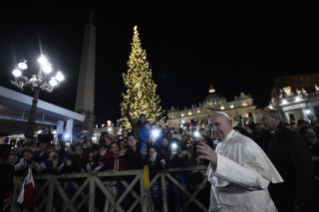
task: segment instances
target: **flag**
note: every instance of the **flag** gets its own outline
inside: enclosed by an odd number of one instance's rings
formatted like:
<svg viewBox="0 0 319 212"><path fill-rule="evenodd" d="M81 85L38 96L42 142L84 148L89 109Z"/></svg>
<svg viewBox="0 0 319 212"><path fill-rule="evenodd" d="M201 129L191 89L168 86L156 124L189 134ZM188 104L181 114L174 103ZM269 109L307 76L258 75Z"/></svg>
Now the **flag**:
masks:
<svg viewBox="0 0 319 212"><path fill-rule="evenodd" d="M35 186L33 177L32 172L32 171L29 167L28 172L23 184L19 195L17 201L21 204L25 206L28 212L33 212L33 211L35 207Z"/></svg>

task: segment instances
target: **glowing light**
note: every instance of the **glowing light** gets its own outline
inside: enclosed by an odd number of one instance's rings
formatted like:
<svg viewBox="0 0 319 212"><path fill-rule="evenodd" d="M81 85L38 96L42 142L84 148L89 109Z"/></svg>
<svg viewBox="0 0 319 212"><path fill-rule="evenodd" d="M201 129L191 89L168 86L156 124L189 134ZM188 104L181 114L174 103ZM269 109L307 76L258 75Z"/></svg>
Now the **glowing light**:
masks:
<svg viewBox="0 0 319 212"><path fill-rule="evenodd" d="M198 110L197 113L200 113L200 110Z"/></svg>
<svg viewBox="0 0 319 212"><path fill-rule="evenodd" d="M136 27L135 25L134 30L137 30L137 26Z"/></svg>
<svg viewBox="0 0 319 212"><path fill-rule="evenodd" d="M69 137L68 133L67 135L66 133L64 136L65 139L68 139Z"/></svg>
<svg viewBox="0 0 319 212"><path fill-rule="evenodd" d="M201 136L200 135L198 131L196 131L195 133L194 131L194 136L197 137Z"/></svg>
<svg viewBox="0 0 319 212"><path fill-rule="evenodd" d="M60 71L58 71L56 77L57 80L61 82L62 81L64 80L64 76L62 72Z"/></svg>
<svg viewBox="0 0 319 212"><path fill-rule="evenodd" d="M304 111L307 113L305 114L310 114L312 112L310 111L312 110L308 109Z"/></svg>
<svg viewBox="0 0 319 212"><path fill-rule="evenodd" d="M192 115L191 111L190 113L189 111L188 115Z"/></svg>
<svg viewBox="0 0 319 212"><path fill-rule="evenodd" d="M43 65L47 64L47 60L45 56L43 55L42 55L38 58L38 62L42 65Z"/></svg>
<svg viewBox="0 0 319 212"><path fill-rule="evenodd" d="M182 118L184 115L185 114L181 114Z"/></svg>
<svg viewBox="0 0 319 212"><path fill-rule="evenodd" d="M19 69L14 69L16 70L12 70L14 71L12 72L15 77L19 77L23 74L22 73Z"/></svg>
<svg viewBox="0 0 319 212"><path fill-rule="evenodd" d="M19 69L22 70L22 71L27 69L28 67L26 63L24 62L20 62L18 65Z"/></svg>
<svg viewBox="0 0 319 212"><path fill-rule="evenodd" d="M153 130L152 134L154 138L157 138L159 135L159 130Z"/></svg>
<svg viewBox="0 0 319 212"><path fill-rule="evenodd" d="M223 106L221 106L220 109L223 110L226 108Z"/></svg>
<svg viewBox="0 0 319 212"><path fill-rule="evenodd" d="M56 86L58 84L56 80L54 80L56 79L52 77L49 83L50 83L51 86Z"/></svg>
<svg viewBox="0 0 319 212"><path fill-rule="evenodd" d="M295 101L300 101L301 99L298 95L295 99Z"/></svg>
<svg viewBox="0 0 319 212"><path fill-rule="evenodd" d="M247 106L247 103L245 102L243 102L242 106Z"/></svg>
<svg viewBox="0 0 319 212"><path fill-rule="evenodd" d="M183 121L182 119L182 123L185 123L184 119Z"/></svg>
<svg viewBox="0 0 319 212"><path fill-rule="evenodd" d="M230 108L234 108L234 105L230 105Z"/></svg>
<svg viewBox="0 0 319 212"><path fill-rule="evenodd" d="M177 144L175 143L173 143L172 146L173 149L176 149L177 148Z"/></svg>
<svg viewBox="0 0 319 212"><path fill-rule="evenodd" d="M281 103L283 104L287 104L288 103L287 100L283 99Z"/></svg>
<svg viewBox="0 0 319 212"><path fill-rule="evenodd" d="M49 73L53 72L52 71L52 69L51 64L47 64L43 66L43 71L48 74Z"/></svg>
<svg viewBox="0 0 319 212"><path fill-rule="evenodd" d="M39 129L38 134L42 133L42 130L40 130Z"/></svg>

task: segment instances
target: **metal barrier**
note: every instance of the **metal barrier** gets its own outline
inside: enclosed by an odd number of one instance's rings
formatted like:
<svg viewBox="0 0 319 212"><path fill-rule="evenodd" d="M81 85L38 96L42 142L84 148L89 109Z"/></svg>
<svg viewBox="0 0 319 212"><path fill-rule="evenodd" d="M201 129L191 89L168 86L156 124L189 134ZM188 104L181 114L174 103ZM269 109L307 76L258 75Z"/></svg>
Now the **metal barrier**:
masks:
<svg viewBox="0 0 319 212"><path fill-rule="evenodd" d="M96 212L100 211L95 206L95 192L96 186L101 190L112 207L113 208L107 211L115 211L124 212L124 211L120 204L129 193L135 198L135 202L131 206L128 211L132 211L140 203L143 211L154 211L154 207L150 190L144 188L144 177L143 170L127 170L129 171L105 172L101 172L95 175L79 173L75 173L64 175L39 175L34 177L36 185L36 202L40 197L44 200L35 208L35 212L39 211L54 212L56 211L53 204L53 199L54 191L57 191L62 198L64 203L62 212L72 211L73 212L77 211L86 203L88 206L88 212ZM181 211L184 211L193 202L204 211L208 211L206 207L195 198L207 182L207 176L200 184L193 194L189 193L169 172L178 171L206 170L208 166L192 166L194 167L182 168L178 168L160 171L150 182L150 187L160 178L161 180L163 208L163 212L168 212L168 207L166 190L165 179L169 180L177 186L189 198L185 205L182 207ZM117 199L112 192L105 186L100 179L109 177L116 178L126 189L124 193ZM12 199L11 211L17 212L21 211L17 201L18 196L22 186L24 179L23 177L17 177L16 179L14 191ZM70 182L77 191L70 200L60 184L61 181ZM125 180L120 178L128 176L135 176L129 185ZM133 188L138 182L139 180L140 194L136 193ZM79 196L83 199L75 208L73 203L78 199ZM80 185L73 180L82 179L84 182ZM88 187L88 194L83 190Z"/></svg>

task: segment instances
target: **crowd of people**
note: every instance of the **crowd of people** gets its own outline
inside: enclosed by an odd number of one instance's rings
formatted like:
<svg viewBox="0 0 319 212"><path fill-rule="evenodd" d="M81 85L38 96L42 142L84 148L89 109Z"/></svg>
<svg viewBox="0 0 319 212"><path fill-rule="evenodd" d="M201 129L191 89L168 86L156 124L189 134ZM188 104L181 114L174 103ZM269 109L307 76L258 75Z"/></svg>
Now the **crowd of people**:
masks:
<svg viewBox="0 0 319 212"><path fill-rule="evenodd" d="M199 159L203 154L198 145L215 149L218 144L218 139L213 131L199 128L197 133L189 135L180 130L173 132L166 128L160 130L154 129L143 114L135 121L130 115L129 107L126 114L132 125L131 133L123 132L122 136L102 132L100 139L96 144L89 134L84 136L80 134L73 143L68 141L62 134L58 135L58 141L56 145L49 142L35 142L26 140L22 141L12 150L6 163L13 165L15 169L15 176L26 176L27 170L31 169L34 176L41 174L50 174L55 175L75 173L90 173L94 175L100 172L108 171L115 172L128 170L143 169L144 165L149 165L150 177L151 181L159 171L175 168L183 168L198 165L209 165L209 160ZM268 112L273 110L266 110L258 113L254 119L252 115L245 121L241 118L233 130L253 140L267 155L283 179L285 183L273 184L268 188L270 195L279 211L285 211L291 203L297 211L310 211L315 208L314 199L318 197L319 183L319 147L318 143L319 129L319 122L312 119L311 123L304 120L299 120L297 126L281 122L278 113ZM179 171L171 172L172 177L191 193L195 191L205 178L206 170L194 170L190 171ZM165 181L168 206L170 212L179 211L187 201L189 197L167 178ZM160 178L150 187L155 211L162 211L162 187ZM96 207L101 211L112 211L111 206L101 191L97 187L96 192ZM208 181L197 197L208 209L210 202L209 196L212 189ZM126 188L123 184L116 180L107 180L105 184L108 188L117 187L117 198L123 194ZM57 211L62 211L63 201L61 196L55 191L53 203ZM121 203L123 210L127 211L134 202L134 198L129 195ZM64 189L70 200L77 191L70 182ZM186 211L194 211L198 209L196 204L191 204ZM85 203L80 210L87 211L88 207ZM51 136L50 130L45 128L44 133ZM134 190L139 193L140 186L135 186ZM127 177L124 181L131 182L133 178ZM79 199L73 203L75 207L80 203ZM76 179L79 184L83 183L84 179ZM141 211L139 204L134 211ZM6 198L10 197L13 190L11 189ZM83 191L88 192L88 187ZM310 180L313 176L313 184ZM314 191L310 192L310 186Z"/></svg>

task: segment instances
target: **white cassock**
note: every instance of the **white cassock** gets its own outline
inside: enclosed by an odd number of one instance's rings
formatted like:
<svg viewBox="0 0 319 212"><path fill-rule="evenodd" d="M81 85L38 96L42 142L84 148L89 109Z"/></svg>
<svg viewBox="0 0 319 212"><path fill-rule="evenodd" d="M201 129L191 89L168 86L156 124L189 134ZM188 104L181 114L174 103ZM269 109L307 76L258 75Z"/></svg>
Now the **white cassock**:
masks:
<svg viewBox="0 0 319 212"><path fill-rule="evenodd" d="M251 139L232 130L226 137L225 139L218 144L216 148L217 158L217 163L216 170L213 170L209 164L206 174L211 185L211 191L209 212L221 211L226 212L259 212L263 211L272 212L277 210L272 200L269 195L267 188L270 182L275 183L283 182L283 180L267 156L259 146Z"/></svg>

